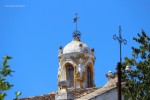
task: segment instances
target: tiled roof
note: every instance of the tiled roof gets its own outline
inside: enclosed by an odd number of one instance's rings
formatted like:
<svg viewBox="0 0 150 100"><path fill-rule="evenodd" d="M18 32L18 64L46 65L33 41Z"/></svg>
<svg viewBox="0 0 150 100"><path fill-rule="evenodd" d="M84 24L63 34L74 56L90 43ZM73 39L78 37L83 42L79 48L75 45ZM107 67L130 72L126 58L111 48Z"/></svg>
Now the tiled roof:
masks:
<svg viewBox="0 0 150 100"><path fill-rule="evenodd" d="M117 78L116 74L114 78L108 78L108 82L102 87L95 87L83 89L81 88L77 89L73 88L69 88L66 90L74 95L74 99L77 100L88 100L98 96L102 94L112 90L116 88ZM55 100L55 94L56 96L57 92L52 92L52 93L44 95L32 97L19 99L22 100Z"/></svg>
<svg viewBox="0 0 150 100"><path fill-rule="evenodd" d="M39 96L37 96L25 98L18 99L21 100L55 100L55 93L52 93L43 95Z"/></svg>
<svg viewBox="0 0 150 100"><path fill-rule="evenodd" d="M75 100L89 100L98 96L109 91L113 89L115 89L117 84L116 85L117 81L117 77L118 78L116 73L115 73L113 78L109 77L108 76L108 80L106 84L102 87L101 87L90 93L80 97Z"/></svg>
<svg viewBox="0 0 150 100"><path fill-rule="evenodd" d="M77 90L73 89L71 90L70 88L69 93L70 91L73 95L74 93L74 99L77 100L87 100L101 94L106 92L116 87L92 87L94 88L79 89L75 89ZM55 100L55 96L56 92L54 93L47 94L45 95L31 97L18 99L21 100Z"/></svg>
<svg viewBox="0 0 150 100"><path fill-rule="evenodd" d="M98 87L94 87L90 88L82 89L77 89L67 90L71 93L74 94L74 99L77 99L81 97L91 93L98 89Z"/></svg>
<svg viewBox="0 0 150 100"><path fill-rule="evenodd" d="M85 95L78 98L75 98L75 100L89 100L99 95L111 90L117 87L101 87L103 88L98 88L98 89L90 93Z"/></svg>

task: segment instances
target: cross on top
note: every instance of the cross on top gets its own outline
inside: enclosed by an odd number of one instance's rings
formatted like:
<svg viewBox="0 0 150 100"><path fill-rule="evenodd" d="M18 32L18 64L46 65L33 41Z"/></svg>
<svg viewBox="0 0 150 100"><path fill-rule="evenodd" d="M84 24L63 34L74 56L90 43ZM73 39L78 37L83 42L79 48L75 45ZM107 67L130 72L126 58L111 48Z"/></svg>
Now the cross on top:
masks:
<svg viewBox="0 0 150 100"><path fill-rule="evenodd" d="M127 44L127 40L122 38L121 31L122 33L121 26L119 26L119 36L118 37L115 35L113 35L113 39L115 40L119 40L118 41L120 45L120 63L122 63L122 43Z"/></svg>

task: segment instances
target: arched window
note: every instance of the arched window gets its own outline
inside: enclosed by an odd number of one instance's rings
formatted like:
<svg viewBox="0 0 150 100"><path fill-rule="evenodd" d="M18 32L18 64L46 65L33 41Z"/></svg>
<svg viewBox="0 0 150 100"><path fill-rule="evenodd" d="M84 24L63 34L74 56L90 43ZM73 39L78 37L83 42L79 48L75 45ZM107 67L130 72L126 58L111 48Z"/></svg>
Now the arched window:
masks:
<svg viewBox="0 0 150 100"><path fill-rule="evenodd" d="M89 67L87 67L87 87L91 87L91 72Z"/></svg>
<svg viewBox="0 0 150 100"><path fill-rule="evenodd" d="M68 65L67 67L66 65L66 75L67 79L69 82L69 87L73 87L74 85L74 70L72 66Z"/></svg>

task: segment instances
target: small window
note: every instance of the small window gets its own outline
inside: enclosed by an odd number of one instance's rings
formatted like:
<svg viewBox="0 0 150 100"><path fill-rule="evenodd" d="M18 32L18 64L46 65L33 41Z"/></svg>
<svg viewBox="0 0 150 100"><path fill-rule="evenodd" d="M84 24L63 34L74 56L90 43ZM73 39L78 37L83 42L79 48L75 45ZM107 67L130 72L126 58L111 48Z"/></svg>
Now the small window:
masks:
<svg viewBox="0 0 150 100"><path fill-rule="evenodd" d="M68 65L66 68L66 73L67 79L69 82L69 87L73 87L74 85L74 70L72 66Z"/></svg>
<svg viewBox="0 0 150 100"><path fill-rule="evenodd" d="M91 72L89 67L87 67L87 87L91 87Z"/></svg>

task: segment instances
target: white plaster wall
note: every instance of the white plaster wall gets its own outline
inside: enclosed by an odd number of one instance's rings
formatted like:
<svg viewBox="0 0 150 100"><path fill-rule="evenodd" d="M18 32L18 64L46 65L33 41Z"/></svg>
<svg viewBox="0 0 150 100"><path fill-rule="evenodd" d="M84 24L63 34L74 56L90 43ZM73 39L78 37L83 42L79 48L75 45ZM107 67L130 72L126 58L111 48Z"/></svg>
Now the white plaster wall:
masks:
<svg viewBox="0 0 150 100"><path fill-rule="evenodd" d="M109 91L99 95L91 99L92 100L118 100L118 95L116 87L115 89L113 89ZM122 95L122 100L124 100L123 96Z"/></svg>

